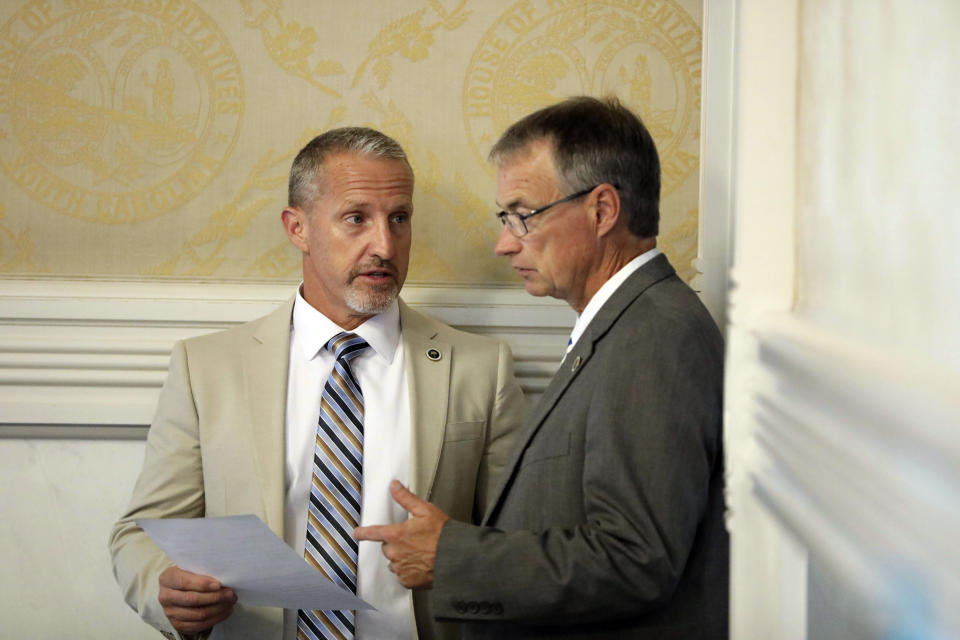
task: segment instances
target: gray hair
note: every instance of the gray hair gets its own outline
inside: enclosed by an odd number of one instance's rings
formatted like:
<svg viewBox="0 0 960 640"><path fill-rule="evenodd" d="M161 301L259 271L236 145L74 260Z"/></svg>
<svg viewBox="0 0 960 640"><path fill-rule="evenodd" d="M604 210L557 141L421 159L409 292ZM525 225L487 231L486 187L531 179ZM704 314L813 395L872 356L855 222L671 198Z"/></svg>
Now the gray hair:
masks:
<svg viewBox="0 0 960 640"><path fill-rule="evenodd" d="M558 175L572 193L603 183L613 184L618 188L622 209L626 214L630 231L639 238L656 237L659 228L660 165L656 146L640 118L614 98L599 99L585 96L568 99L530 114L508 128L490 151L489 160L497 165L541 139L551 141L553 148L553 159Z"/></svg>
<svg viewBox="0 0 960 640"><path fill-rule="evenodd" d="M369 157L402 161L410 166L406 154L401 146L392 138L376 130L364 127L343 127L330 130L312 139L298 154L294 160L290 172L288 188L288 206L306 209L320 195L318 180L324 163L329 156L345 152L350 152Z"/></svg>

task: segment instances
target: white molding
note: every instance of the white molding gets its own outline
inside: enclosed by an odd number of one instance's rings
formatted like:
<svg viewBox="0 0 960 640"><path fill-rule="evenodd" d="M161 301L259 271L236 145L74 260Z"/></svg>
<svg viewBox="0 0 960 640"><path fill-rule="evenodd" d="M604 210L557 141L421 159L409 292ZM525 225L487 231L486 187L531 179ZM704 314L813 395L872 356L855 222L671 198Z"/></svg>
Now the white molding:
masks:
<svg viewBox="0 0 960 640"><path fill-rule="evenodd" d="M920 606L945 629L960 629L960 614L953 605L960 596L960 554L956 549L956 532L960 530L960 444L955 435L960 419L960 403L953 392L957 381L954 372L930 364L905 361L893 352L837 335L793 315L770 316L754 329L759 364L750 387L739 390L750 396L756 448L749 468L755 496L859 599L858 618L866 628L882 629L891 619L904 620L917 613L908 607Z"/></svg>
<svg viewBox="0 0 960 640"><path fill-rule="evenodd" d="M733 222L734 149L733 139L735 90L735 47L736 3L729 0L704 0L703 78L701 102L698 255L694 265L697 275L692 283L722 331L726 331Z"/></svg>
<svg viewBox="0 0 960 640"><path fill-rule="evenodd" d="M165 377L171 347L176 340L217 330L264 315L288 298L296 283L257 284L174 281L135 281L36 279L0 279L0 436L64 434L67 427L87 426L90 432L72 431L80 435L106 434L105 427L145 427L151 420L160 386ZM528 396L540 393L554 373L575 316L562 301L533 298L521 288L407 285L402 295L407 303L457 327L507 340L513 350L518 379Z"/></svg>
<svg viewBox="0 0 960 640"><path fill-rule="evenodd" d="M758 361L760 344L757 328L765 318L789 314L795 299L795 153L799 0L739 0L725 4L720 0L710 1L708 32L718 30L733 42L733 70L723 69L717 82L729 82L733 87L729 173L723 173L715 192L731 209L730 254L732 258L729 293L724 417L727 484L728 527L731 533L731 637L740 640L757 638L802 639L807 636L807 572L806 541L777 515L768 502L776 500L778 485L770 484L766 494L759 490L758 479L778 471L777 462L761 444L755 412L760 386L769 381Z"/></svg>

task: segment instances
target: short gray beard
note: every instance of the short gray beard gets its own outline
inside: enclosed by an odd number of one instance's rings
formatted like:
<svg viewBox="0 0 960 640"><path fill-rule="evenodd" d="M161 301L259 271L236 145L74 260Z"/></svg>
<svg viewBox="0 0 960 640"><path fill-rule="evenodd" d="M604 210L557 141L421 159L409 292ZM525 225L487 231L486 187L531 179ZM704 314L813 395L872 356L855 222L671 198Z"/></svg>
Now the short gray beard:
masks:
<svg viewBox="0 0 960 640"><path fill-rule="evenodd" d="M392 281L388 287L380 288L369 291L364 291L352 284L346 288L344 295L344 302L354 312L365 315L373 315L381 313L389 309L396 299L399 293L399 287Z"/></svg>

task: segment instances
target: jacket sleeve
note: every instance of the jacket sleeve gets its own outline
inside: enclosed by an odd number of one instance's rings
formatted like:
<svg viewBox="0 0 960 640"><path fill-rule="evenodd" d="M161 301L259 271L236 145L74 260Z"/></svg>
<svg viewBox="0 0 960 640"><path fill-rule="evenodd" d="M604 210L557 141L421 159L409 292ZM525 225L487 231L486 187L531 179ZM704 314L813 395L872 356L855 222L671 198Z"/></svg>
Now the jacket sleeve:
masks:
<svg viewBox="0 0 960 640"><path fill-rule="evenodd" d="M173 564L135 523L138 518L182 518L203 517L205 509L198 418L192 393L185 345L179 342L174 345L167 379L161 391L155 417L148 432L143 465L128 508L113 527L109 542L114 574L126 601L146 622L159 630L168 638L181 638L164 614L158 599L159 575Z"/></svg>
<svg viewBox="0 0 960 640"><path fill-rule="evenodd" d="M721 432L722 349L711 336L694 329L686 332L673 327L657 334L664 340L624 336L588 361L578 374L576 393L570 387L534 435L512 474L497 509L509 503L512 519L532 526L482 527L449 521L442 531L437 551L432 598L436 617L443 619L559 624L634 616L657 609L670 599L679 582L722 469ZM569 443L569 454L559 445Z"/></svg>

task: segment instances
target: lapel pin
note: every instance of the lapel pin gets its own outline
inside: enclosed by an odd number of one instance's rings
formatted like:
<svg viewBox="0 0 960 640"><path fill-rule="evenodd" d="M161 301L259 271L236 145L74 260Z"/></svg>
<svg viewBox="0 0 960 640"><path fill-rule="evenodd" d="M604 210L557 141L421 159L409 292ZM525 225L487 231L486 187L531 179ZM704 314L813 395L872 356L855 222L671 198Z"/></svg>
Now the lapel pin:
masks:
<svg viewBox="0 0 960 640"><path fill-rule="evenodd" d="M427 358L433 361L439 361L442 357L441 353L438 349L431 348L426 351Z"/></svg>
<svg viewBox="0 0 960 640"><path fill-rule="evenodd" d="M575 372L580 366L582 364L582 360L581 356L577 356L573 362L571 371Z"/></svg>

